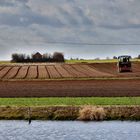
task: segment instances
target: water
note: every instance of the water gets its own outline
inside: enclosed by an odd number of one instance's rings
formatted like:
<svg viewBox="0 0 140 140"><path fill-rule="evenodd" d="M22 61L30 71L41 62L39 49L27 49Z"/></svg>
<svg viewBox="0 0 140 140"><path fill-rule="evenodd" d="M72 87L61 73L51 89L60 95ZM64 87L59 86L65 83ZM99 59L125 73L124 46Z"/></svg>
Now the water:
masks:
<svg viewBox="0 0 140 140"><path fill-rule="evenodd" d="M69 121L32 121L31 126L30 124L29 126L27 121L0 121L0 140L140 140L140 122L120 121L114 121L94 122L89 122Z"/></svg>

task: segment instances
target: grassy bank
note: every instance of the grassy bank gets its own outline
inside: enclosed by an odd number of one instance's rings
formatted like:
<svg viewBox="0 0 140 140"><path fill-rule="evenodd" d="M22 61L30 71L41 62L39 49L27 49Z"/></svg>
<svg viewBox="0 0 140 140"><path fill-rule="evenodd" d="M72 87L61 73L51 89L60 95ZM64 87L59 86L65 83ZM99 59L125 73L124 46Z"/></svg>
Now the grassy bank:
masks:
<svg viewBox="0 0 140 140"><path fill-rule="evenodd" d="M120 97L112 98L103 97L105 98L97 97L88 97L86 98L0 98L0 119L17 119L21 120L22 119L26 120L30 118L32 119L41 120L79 120L80 117L83 120L114 120L140 120L140 97Z"/></svg>
<svg viewBox="0 0 140 140"><path fill-rule="evenodd" d="M1 105L0 110L0 119L7 119L5 120L16 119L20 120L22 119L26 120L30 118L30 119L37 120L79 120L80 117L82 117L81 120L140 120L140 106L105 106L101 107L95 106L60 106L32 107L2 107Z"/></svg>
<svg viewBox="0 0 140 140"><path fill-rule="evenodd" d="M63 106L72 105L72 106L76 105L80 106L81 105L140 105L140 97L107 97L81 97L73 98L66 97L62 98L0 98L0 106Z"/></svg>

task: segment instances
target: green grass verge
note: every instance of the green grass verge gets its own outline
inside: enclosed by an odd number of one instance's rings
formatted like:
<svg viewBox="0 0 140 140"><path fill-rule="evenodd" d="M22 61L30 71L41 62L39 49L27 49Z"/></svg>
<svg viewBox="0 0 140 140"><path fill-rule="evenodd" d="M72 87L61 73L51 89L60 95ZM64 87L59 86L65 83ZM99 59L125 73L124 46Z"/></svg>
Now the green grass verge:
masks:
<svg viewBox="0 0 140 140"><path fill-rule="evenodd" d="M67 98L0 98L0 106L45 106L66 105L140 105L140 97L85 97L71 98L65 97Z"/></svg>
<svg viewBox="0 0 140 140"><path fill-rule="evenodd" d="M11 62L9 61L0 61L0 64L11 64Z"/></svg>

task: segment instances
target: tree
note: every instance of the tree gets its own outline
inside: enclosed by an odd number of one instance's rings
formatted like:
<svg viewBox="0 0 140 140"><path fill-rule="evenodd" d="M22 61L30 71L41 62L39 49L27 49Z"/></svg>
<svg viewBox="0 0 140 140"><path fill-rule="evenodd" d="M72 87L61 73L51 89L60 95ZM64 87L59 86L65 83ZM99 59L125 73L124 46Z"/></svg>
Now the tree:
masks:
<svg viewBox="0 0 140 140"><path fill-rule="evenodd" d="M31 62L31 59L29 55L27 55L26 60L26 62Z"/></svg>
<svg viewBox="0 0 140 140"><path fill-rule="evenodd" d="M42 55L42 61L45 62L49 61L50 57L48 53L46 53Z"/></svg>
<svg viewBox="0 0 140 140"><path fill-rule="evenodd" d="M52 58L54 62L64 62L64 57L63 53L59 52L54 52L53 57Z"/></svg>
<svg viewBox="0 0 140 140"><path fill-rule="evenodd" d="M37 53L30 55L32 56L23 54L18 54L16 53L12 54L12 60L10 61L15 62L64 62L64 57L63 53L59 52L55 52L53 55L46 53L42 55L41 54L37 52Z"/></svg>
<svg viewBox="0 0 140 140"><path fill-rule="evenodd" d="M115 56L113 56L113 59L117 59L117 57Z"/></svg>
<svg viewBox="0 0 140 140"><path fill-rule="evenodd" d="M12 62L25 62L25 54L19 54L16 53L12 54Z"/></svg>
<svg viewBox="0 0 140 140"><path fill-rule="evenodd" d="M13 53L15 54L12 54L12 62L17 62L18 58L18 54L17 53Z"/></svg>
<svg viewBox="0 0 140 140"><path fill-rule="evenodd" d="M19 58L18 62L25 62L25 56L26 58L25 54L18 54Z"/></svg>

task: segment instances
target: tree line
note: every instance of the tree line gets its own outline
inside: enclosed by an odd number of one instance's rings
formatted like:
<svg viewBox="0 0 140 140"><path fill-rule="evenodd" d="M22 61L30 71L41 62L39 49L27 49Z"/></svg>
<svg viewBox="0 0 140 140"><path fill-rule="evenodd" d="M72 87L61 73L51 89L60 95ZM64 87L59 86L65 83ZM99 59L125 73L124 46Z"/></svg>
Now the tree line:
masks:
<svg viewBox="0 0 140 140"><path fill-rule="evenodd" d="M63 62L65 61L64 56L64 54L60 52L54 52L53 55L46 53L42 55L41 54L37 52L38 53L35 53L31 55L22 54L16 53L12 54L12 58L11 62L22 63L37 62Z"/></svg>

